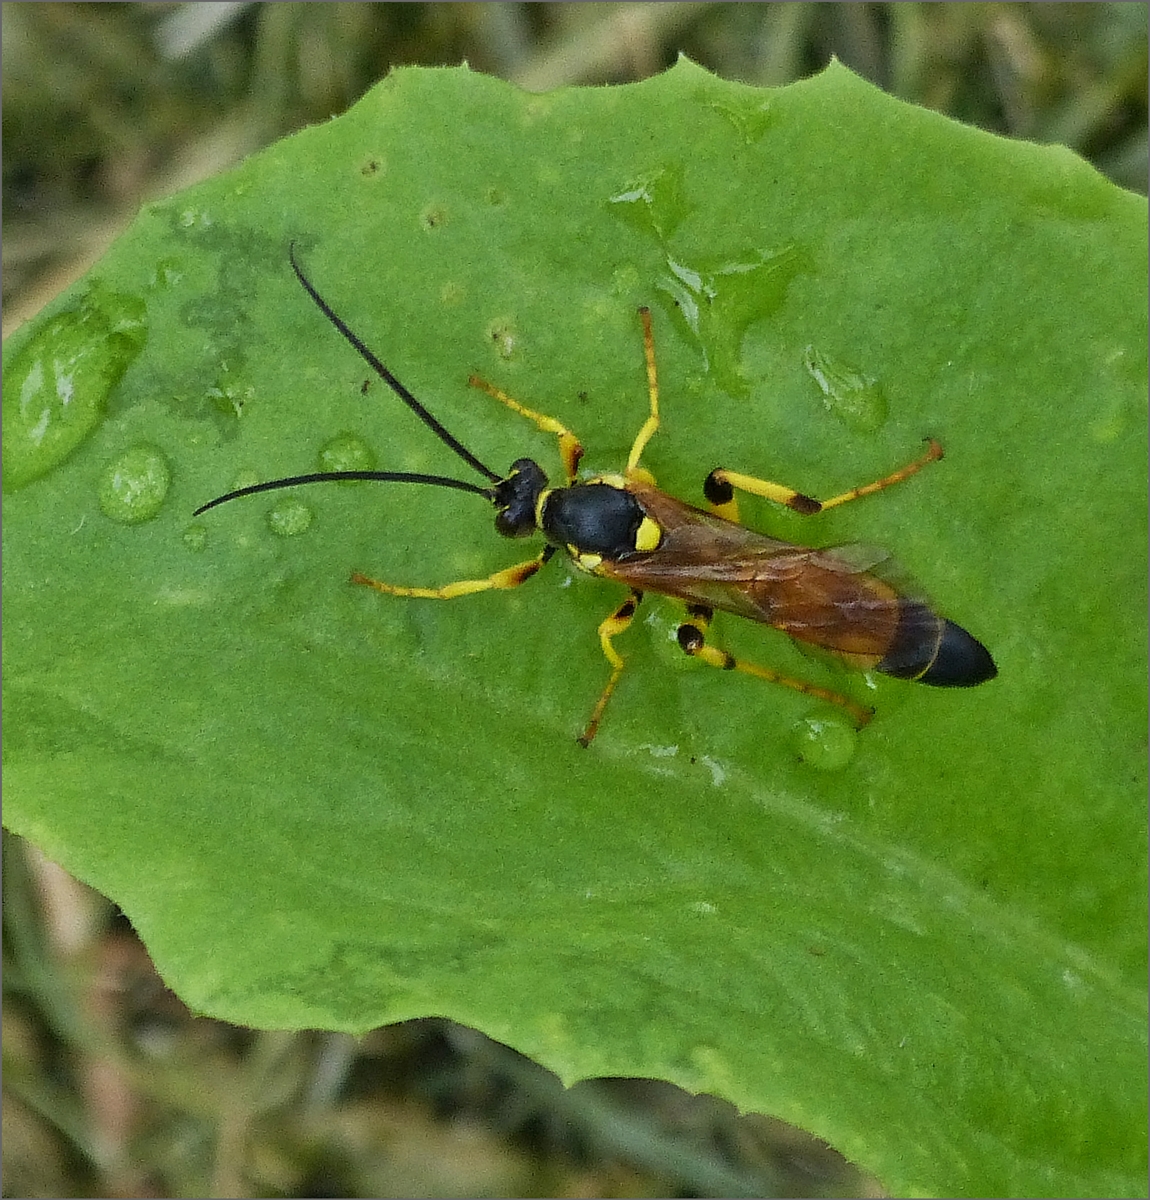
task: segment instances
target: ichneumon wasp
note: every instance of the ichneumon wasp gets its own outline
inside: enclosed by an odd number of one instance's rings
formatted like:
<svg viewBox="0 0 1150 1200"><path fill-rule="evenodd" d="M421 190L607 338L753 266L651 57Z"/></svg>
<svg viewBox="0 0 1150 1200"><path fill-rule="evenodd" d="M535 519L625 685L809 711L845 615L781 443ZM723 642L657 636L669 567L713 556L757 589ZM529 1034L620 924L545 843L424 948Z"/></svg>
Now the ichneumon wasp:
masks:
<svg viewBox="0 0 1150 1200"><path fill-rule="evenodd" d="M433 588L393 585L354 572L350 580L388 595L445 600L487 590L515 588L528 580L561 549L581 571L625 585L629 596L597 627L601 646L611 671L579 742L589 745L625 667L613 641L629 627L645 591L669 596L685 603L688 617L676 630L681 650L707 664L777 683L844 709L861 728L874 714L847 697L732 656L707 640L707 629L717 608L781 630L793 638L827 650L853 666L935 686L969 688L994 678L998 670L985 647L961 627L936 613L923 599L903 595L874 569L886 556L850 546L819 551L764 536L739 524L736 490L762 497L809 516L900 483L943 455L934 439L922 456L879 480L822 501L784 486L725 469L712 470L703 486L710 510L694 507L661 491L639 459L661 422L651 311L640 307L650 412L635 438L622 473L578 478L583 448L574 434L556 419L531 410L485 380L471 375L469 383L557 438L566 482L554 487L533 458L518 458L504 476L490 469L455 438L391 372L323 298L299 266L293 243L288 256L294 273L317 307L398 397L447 446L489 483L485 486L439 475L372 470L317 472L274 480L229 492L198 508L195 516L236 498L313 483L349 480L407 483L453 489L479 495L494 505L496 531L511 539L541 533L548 543L538 555L480 579L464 580Z"/></svg>

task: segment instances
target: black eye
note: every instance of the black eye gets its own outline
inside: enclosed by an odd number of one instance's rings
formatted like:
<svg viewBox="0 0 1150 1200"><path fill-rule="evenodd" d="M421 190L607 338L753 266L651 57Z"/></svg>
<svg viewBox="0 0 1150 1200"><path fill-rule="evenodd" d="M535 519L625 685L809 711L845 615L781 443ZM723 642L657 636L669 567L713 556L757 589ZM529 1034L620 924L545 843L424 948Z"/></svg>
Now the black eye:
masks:
<svg viewBox="0 0 1150 1200"><path fill-rule="evenodd" d="M575 546L578 550L616 558L634 550L636 535L645 514L633 495L625 490L601 483L589 483L558 489L551 493L544 506L542 522L545 535L559 546Z"/></svg>

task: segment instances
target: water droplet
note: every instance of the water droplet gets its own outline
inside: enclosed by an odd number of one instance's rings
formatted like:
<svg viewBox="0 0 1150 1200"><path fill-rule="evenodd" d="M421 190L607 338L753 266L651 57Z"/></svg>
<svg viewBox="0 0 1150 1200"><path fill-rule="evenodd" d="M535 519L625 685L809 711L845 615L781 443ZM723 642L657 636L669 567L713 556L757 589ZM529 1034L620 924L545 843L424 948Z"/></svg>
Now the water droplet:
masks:
<svg viewBox="0 0 1150 1200"><path fill-rule="evenodd" d="M809 345L803 353L803 365L821 390L827 411L840 420L849 429L857 433L873 433L885 423L888 413L888 401L878 381Z"/></svg>
<svg viewBox="0 0 1150 1200"><path fill-rule="evenodd" d="M725 781L727 777L727 770L719 761L708 755L699 756L699 762L710 770L711 774L712 785L719 788Z"/></svg>
<svg viewBox="0 0 1150 1200"><path fill-rule="evenodd" d="M206 389L206 395L216 410L230 417L241 417L245 406L254 396L254 387L232 383L225 383L221 385L214 385Z"/></svg>
<svg viewBox="0 0 1150 1200"><path fill-rule="evenodd" d="M739 104L726 101L710 100L706 101L708 107L720 114L730 122L748 145L755 143L763 137L773 122L771 100L756 99L749 104Z"/></svg>
<svg viewBox="0 0 1150 1200"><path fill-rule="evenodd" d="M310 527L313 519L313 512L307 505L294 497L289 496L280 499L267 514L267 523L270 530L277 535L287 537L302 534Z"/></svg>
<svg viewBox="0 0 1150 1200"><path fill-rule="evenodd" d="M750 396L750 384L740 365L742 341L750 324L778 310L785 300L787 288L796 275L808 268L807 254L793 244L773 253L751 252L739 258L689 264L667 257L668 273L656 284L665 308L683 333L701 348L705 370L712 372L718 385L731 395L744 400Z"/></svg>
<svg viewBox="0 0 1150 1200"><path fill-rule="evenodd" d="M178 217L178 223L183 229L198 230L203 230L211 227L214 223L212 217L204 211L192 208L188 208L181 211Z"/></svg>
<svg viewBox="0 0 1150 1200"><path fill-rule="evenodd" d="M1111 396L1102 402L1102 415L1096 418L1086 426L1091 437L1099 444L1110 445L1116 443L1125 431L1124 396Z"/></svg>
<svg viewBox="0 0 1150 1200"><path fill-rule="evenodd" d="M443 206L436 204L432 204L425 207L419 215L420 224L425 231L434 231L444 226L448 220L447 212Z"/></svg>
<svg viewBox="0 0 1150 1200"><path fill-rule="evenodd" d="M858 732L848 719L835 714L826 716L809 716L796 723L791 732L791 743L801 761L817 770L832 772L844 769L853 758L857 746Z"/></svg>
<svg viewBox="0 0 1150 1200"><path fill-rule="evenodd" d="M637 290L643 283L643 278L635 264L631 263L617 264L612 272L611 281L611 291L614 296L629 296Z"/></svg>
<svg viewBox="0 0 1150 1200"><path fill-rule="evenodd" d="M152 285L159 289L166 289L178 283L183 279L184 273L183 264L178 258L160 258L156 263L152 275Z"/></svg>
<svg viewBox="0 0 1150 1200"><path fill-rule="evenodd" d="M322 446L317 456L318 470L327 472L375 469L377 460L374 451L364 439L354 433L344 432L331 439Z"/></svg>
<svg viewBox="0 0 1150 1200"><path fill-rule="evenodd" d="M230 487L225 490L236 491L253 486L262 481L262 477L255 471L249 468L240 470L236 475L233 480Z"/></svg>
<svg viewBox="0 0 1150 1200"><path fill-rule="evenodd" d="M18 488L36 480L60 464L93 432L103 418L108 397L146 342L145 307L140 299L113 291L96 282L74 308L48 319L12 359L5 372L3 392L3 484L6 489Z"/></svg>
<svg viewBox="0 0 1150 1200"><path fill-rule="evenodd" d="M446 307L458 307L465 298L467 293L466 287L458 281L452 280L444 283L440 290L440 300Z"/></svg>
<svg viewBox="0 0 1150 1200"><path fill-rule="evenodd" d="M486 330L486 335L495 347L498 354L504 359L508 360L514 357L518 348L518 335L515 323L508 319L498 319L489 323Z"/></svg>
<svg viewBox="0 0 1150 1200"><path fill-rule="evenodd" d="M154 518L162 507L171 483L171 471L165 454L158 447L148 444L140 444L125 451L104 469L98 484L98 498L101 509L108 518L123 524L138 524Z"/></svg>
<svg viewBox="0 0 1150 1200"><path fill-rule="evenodd" d="M206 526L198 521L186 526L182 536L183 545L189 550L195 552L203 551L206 547L208 534Z"/></svg>
<svg viewBox="0 0 1150 1200"><path fill-rule="evenodd" d="M660 242L672 235L691 210L683 194L683 167L676 164L661 168L638 177L608 199L609 211L645 234L653 234Z"/></svg>
<svg viewBox="0 0 1150 1200"><path fill-rule="evenodd" d="M1100 355L1094 383L1091 390L1095 416L1086 426L1088 434L1101 445L1114 445L1132 426L1142 427L1143 421L1137 410L1145 406L1136 404L1136 398L1145 393L1145 364L1138 354L1130 354L1125 347L1106 347Z"/></svg>

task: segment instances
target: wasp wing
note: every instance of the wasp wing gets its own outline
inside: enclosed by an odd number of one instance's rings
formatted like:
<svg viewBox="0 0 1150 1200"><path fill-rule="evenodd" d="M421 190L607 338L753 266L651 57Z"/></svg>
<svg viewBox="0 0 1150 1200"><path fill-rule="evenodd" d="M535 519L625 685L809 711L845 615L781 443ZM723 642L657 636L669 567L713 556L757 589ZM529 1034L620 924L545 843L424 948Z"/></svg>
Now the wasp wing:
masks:
<svg viewBox="0 0 1150 1200"><path fill-rule="evenodd" d="M659 547L604 564L600 572L641 591L647 590L723 611L777 628L795 638L835 652L865 667L876 666L897 642L937 639L940 619L926 604L904 595L875 569L891 568L889 554L873 547L847 546L824 550L806 548L766 536L682 502L647 484L628 484L643 508L664 532Z"/></svg>

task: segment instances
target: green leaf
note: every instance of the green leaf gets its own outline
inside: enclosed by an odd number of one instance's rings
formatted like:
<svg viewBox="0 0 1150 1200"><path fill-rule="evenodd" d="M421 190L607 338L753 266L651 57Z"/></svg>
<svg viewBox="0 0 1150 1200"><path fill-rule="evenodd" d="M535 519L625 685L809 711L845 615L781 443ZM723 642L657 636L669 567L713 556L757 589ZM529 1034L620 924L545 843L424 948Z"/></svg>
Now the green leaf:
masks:
<svg viewBox="0 0 1150 1200"><path fill-rule="evenodd" d="M32 421L5 422L5 821L125 908L170 984L199 1011L254 1026L354 1029L436 1012L482 1028L572 1079L601 1074L659 1076L810 1128L903 1194L1130 1195L1145 1189L1146 207L1064 150L1008 143L890 99L841 68L774 92L719 81L686 61L642 85L530 95L465 70L398 70L344 117L281 142L229 174L146 210L85 282L11 340L5 367L26 381L61 338L88 346L79 429L44 451ZM857 736L812 698L687 660L674 645L675 609L653 596L618 645L628 666L591 749L574 743L609 672L594 632L622 592L553 563L526 587L440 603L387 597L347 584L350 570L426 586L487 574L538 551L498 539L483 501L459 493L397 485L333 485L240 500L192 520L192 509L236 485L346 464L473 477L388 391L303 294L287 263L291 240L321 293L470 450L499 470L526 454L559 477L555 440L467 385L471 370L578 432L594 470L619 470L647 410L638 304L654 307L664 423L643 458L665 489L697 503L708 470L722 464L827 496L887 474L937 436L947 458L885 493L809 520L748 500L744 520L791 540L880 544L996 656L999 679L965 692L851 674L770 631L719 615L713 634L734 653L876 706L875 722ZM65 419L31 383L19 402Z"/></svg>

